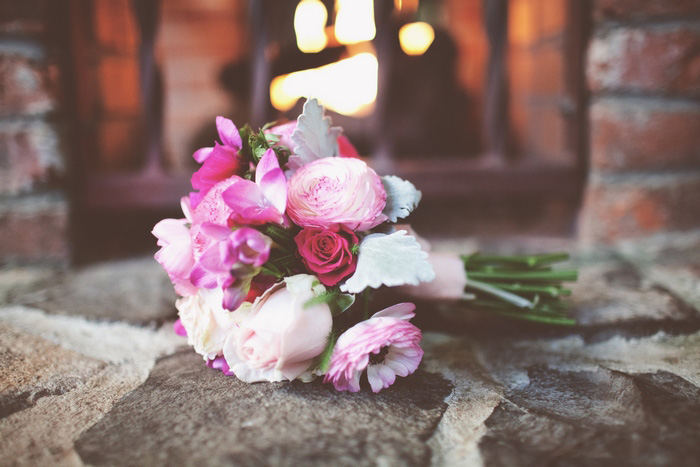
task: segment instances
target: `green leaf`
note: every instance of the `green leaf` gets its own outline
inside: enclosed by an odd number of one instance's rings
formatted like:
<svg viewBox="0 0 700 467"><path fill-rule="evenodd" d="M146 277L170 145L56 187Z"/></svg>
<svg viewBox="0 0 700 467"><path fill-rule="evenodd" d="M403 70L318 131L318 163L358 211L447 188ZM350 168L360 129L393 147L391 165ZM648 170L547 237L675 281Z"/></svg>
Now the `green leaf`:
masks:
<svg viewBox="0 0 700 467"><path fill-rule="evenodd" d="M330 307L331 312L334 317L342 313L352 306L355 300L354 294L343 294L337 289L330 289L325 293L312 298L306 301L303 306L306 309L321 304L326 304Z"/></svg>
<svg viewBox="0 0 700 467"><path fill-rule="evenodd" d="M318 370L323 374L327 373L332 355L335 345L337 341L337 337L334 330L330 332L328 339L327 344L324 350L319 357L319 362L317 366Z"/></svg>

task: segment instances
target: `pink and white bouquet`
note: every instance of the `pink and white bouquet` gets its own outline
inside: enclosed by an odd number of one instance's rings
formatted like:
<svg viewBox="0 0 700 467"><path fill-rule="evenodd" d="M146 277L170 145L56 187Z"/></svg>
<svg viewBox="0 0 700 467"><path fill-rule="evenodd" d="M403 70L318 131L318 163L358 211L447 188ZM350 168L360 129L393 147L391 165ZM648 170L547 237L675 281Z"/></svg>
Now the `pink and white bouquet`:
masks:
<svg viewBox="0 0 700 467"><path fill-rule="evenodd" d="M195 152L194 159L202 165L192 176L193 193L182 199L183 219L164 219L152 229L161 248L154 257L165 269L180 296L176 303L179 314L176 329L210 366L246 382L310 380L320 376L338 390L360 391L361 376L364 372L374 393L393 384L397 376L407 376L416 370L422 358L421 331L410 322L416 306L402 302L382 310L371 309L370 292L376 288L401 286L421 298L467 300L489 312L568 325L559 297L568 293L558 283L571 279L571 271L552 271L547 265L565 258L561 254L518 257L447 256L427 253L428 246L407 227L396 223L416 209L422 195L411 182L392 176L380 176L361 159L340 128L333 127L317 100L309 99L297 121L278 126L266 126L256 133L247 125L239 130L230 120L217 116L216 123L221 142Z"/></svg>
<svg viewBox="0 0 700 467"><path fill-rule="evenodd" d="M333 126L316 99L308 100L298 121L253 132L248 126L238 129L230 120L217 116L216 123L221 142L193 154L201 166L192 176L193 193L182 199L183 219L164 219L152 229L161 248L155 256L167 272L181 298L175 303L179 313L176 331L187 336L188 342L207 364L246 382L308 380L321 376L339 390L359 391L363 371L375 393L393 384L396 377L414 373L422 358L421 331L410 322L416 306L403 302L382 310L369 310L369 291L383 286L415 285L433 280L435 273L418 240L395 224L415 209L422 195L411 183L394 176L381 177L362 160L340 129Z"/></svg>

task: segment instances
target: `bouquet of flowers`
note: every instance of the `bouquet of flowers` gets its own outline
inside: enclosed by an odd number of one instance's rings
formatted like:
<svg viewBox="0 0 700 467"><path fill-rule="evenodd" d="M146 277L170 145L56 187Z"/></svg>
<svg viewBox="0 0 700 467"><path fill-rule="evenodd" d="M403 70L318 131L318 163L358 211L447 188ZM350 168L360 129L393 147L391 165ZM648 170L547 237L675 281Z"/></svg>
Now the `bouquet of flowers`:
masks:
<svg viewBox="0 0 700 467"><path fill-rule="evenodd" d="M360 391L360 378L364 371L374 393L393 384L397 376L413 374L422 359L421 331L410 322L416 307L411 303L400 303L381 310L372 309L371 292L381 287L410 287L423 297L468 299L486 310L549 322L566 322L561 281L573 279L570 272L553 271L548 265L565 258L560 255L521 257L447 257L427 254L427 245L407 227L397 223L416 208L422 196L412 183L394 176L381 177L361 159L340 128L334 127L317 100L309 99L297 121L277 126L267 125L255 133L248 125L238 129L230 120L217 116L216 123L221 142L195 152L194 159L202 165L192 176L193 193L182 199L183 219L164 219L152 229L161 248L154 256L168 274L178 294L176 331L203 357L207 365L246 382L308 380L321 376L338 390Z"/></svg>

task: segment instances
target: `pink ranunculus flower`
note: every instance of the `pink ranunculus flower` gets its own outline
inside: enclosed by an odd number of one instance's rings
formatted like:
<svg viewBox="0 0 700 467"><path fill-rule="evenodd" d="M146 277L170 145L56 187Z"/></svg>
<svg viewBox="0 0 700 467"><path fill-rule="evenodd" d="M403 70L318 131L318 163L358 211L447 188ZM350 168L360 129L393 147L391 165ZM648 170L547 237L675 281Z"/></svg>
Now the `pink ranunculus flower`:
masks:
<svg viewBox="0 0 700 467"><path fill-rule="evenodd" d="M329 368L323 382L332 382L337 390L360 391L360 375L367 368L367 377L373 392L378 392L394 383L396 376L407 376L416 370L423 356L423 351L419 344L422 336L420 329L408 322L414 315L415 304L401 303L376 313L372 317L353 326L339 337L332 354Z"/></svg>
<svg viewBox="0 0 700 467"><path fill-rule="evenodd" d="M195 294L197 289L190 281L190 274L195 262L193 255L193 248L189 225L192 221L192 215L188 198L181 199L181 205L186 218L180 219L165 219L157 223L151 232L158 240L156 244L162 248L155 254L155 259L163 266L174 286L177 293L182 296L189 296Z"/></svg>
<svg viewBox="0 0 700 467"><path fill-rule="evenodd" d="M213 289L219 287L224 291L223 298L223 307L228 310L233 310L239 307L245 299L249 291L252 279L258 272L269 256L272 240L255 229L245 227L237 229L232 232L228 228L214 224L203 224L203 228L209 236L218 240L208 250L204 252L192 269L191 276L192 283L198 287Z"/></svg>
<svg viewBox="0 0 700 467"><path fill-rule="evenodd" d="M244 382L279 381L311 378L310 370L315 358L322 353L327 344L332 325L332 317L330 307L324 303L308 306L304 305L311 299L325 292L325 287L313 276L301 274L286 278L268 290L253 303L250 312L226 340L223 351L229 367L238 378Z"/></svg>
<svg viewBox="0 0 700 467"><path fill-rule="evenodd" d="M218 116L216 120L216 125L222 144L216 142L214 147L201 148L194 153L193 158L203 165L193 175L191 181L193 188L200 192L191 194L190 198L194 207L198 205L210 189L219 182L224 180L234 175L240 175L246 168L242 161L240 153L242 142L239 132L231 120Z"/></svg>
<svg viewBox="0 0 700 467"><path fill-rule="evenodd" d="M367 230L384 222L387 218L382 212L386 204L386 193L379 176L361 160L348 158L328 157L306 164L294 173L289 182L288 191L287 213L293 222L302 227L325 228L340 225L352 231L360 231Z"/></svg>
<svg viewBox="0 0 700 467"><path fill-rule="evenodd" d="M334 229L305 228L294 237L300 254L304 263L309 270L316 274L322 283L327 286L333 286L355 271L358 257L351 252L351 248L359 242L357 236L350 230L341 227Z"/></svg>
<svg viewBox="0 0 700 467"><path fill-rule="evenodd" d="M278 145L286 146L293 152L295 148L295 144L291 138L293 133L297 127L297 121L292 121L281 125L277 125L265 131L268 133L273 134L279 137ZM360 158L358 152L347 137L341 133L337 140L338 146L338 157Z"/></svg>

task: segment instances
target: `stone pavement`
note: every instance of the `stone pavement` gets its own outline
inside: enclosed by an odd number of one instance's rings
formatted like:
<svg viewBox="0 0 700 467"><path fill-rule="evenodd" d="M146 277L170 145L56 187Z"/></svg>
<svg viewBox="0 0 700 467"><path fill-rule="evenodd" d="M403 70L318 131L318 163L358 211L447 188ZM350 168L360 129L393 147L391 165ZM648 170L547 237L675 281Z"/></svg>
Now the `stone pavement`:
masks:
<svg viewBox="0 0 700 467"><path fill-rule="evenodd" d="M174 297L164 273L150 257L93 266L77 271L17 269L0 273L0 465L461 465L700 465L700 268L686 263L637 263L610 261L585 264L575 288L574 311L580 325L574 328L550 328L492 318L433 304L419 307L425 357L419 371L381 392L339 393L320 383L245 384L210 369L172 331Z"/></svg>

